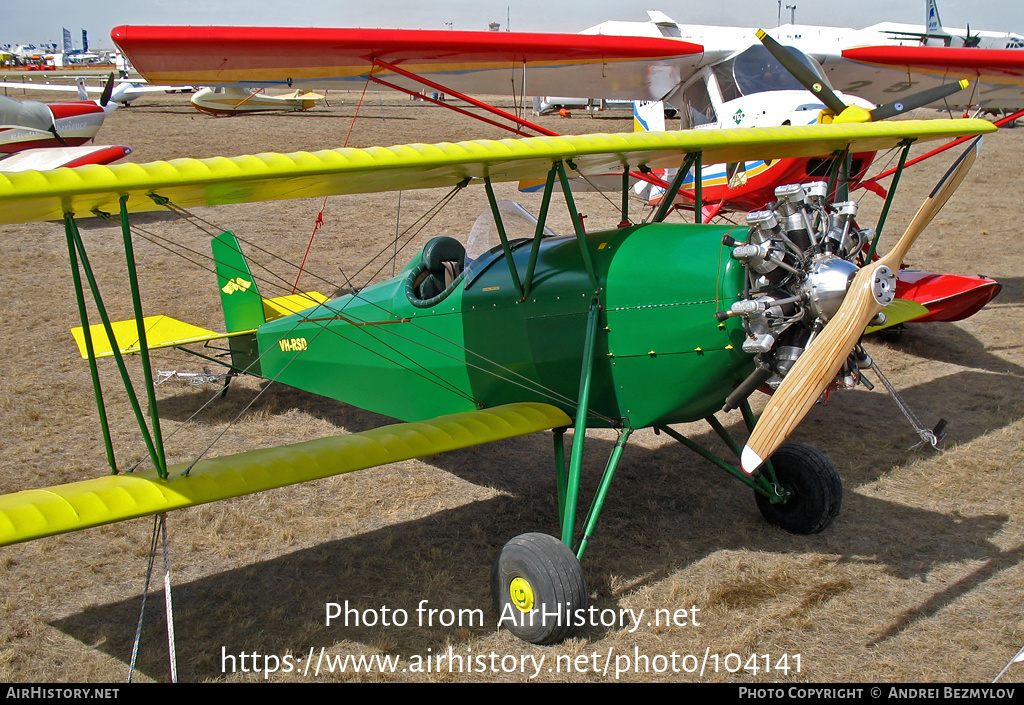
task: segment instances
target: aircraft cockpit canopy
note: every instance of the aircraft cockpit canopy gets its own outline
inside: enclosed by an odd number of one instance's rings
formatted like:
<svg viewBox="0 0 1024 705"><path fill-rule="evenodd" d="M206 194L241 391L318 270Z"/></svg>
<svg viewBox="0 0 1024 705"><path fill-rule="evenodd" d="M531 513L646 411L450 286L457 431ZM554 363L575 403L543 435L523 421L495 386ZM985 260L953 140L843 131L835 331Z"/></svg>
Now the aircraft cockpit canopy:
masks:
<svg viewBox="0 0 1024 705"><path fill-rule="evenodd" d="M763 45L757 43L737 55L714 66L713 69L724 101L729 101L740 97L769 91L792 90L805 90L798 80L784 67L777 61ZM820 65L812 58L790 47L786 47L808 68L816 74L823 83L831 87Z"/></svg>

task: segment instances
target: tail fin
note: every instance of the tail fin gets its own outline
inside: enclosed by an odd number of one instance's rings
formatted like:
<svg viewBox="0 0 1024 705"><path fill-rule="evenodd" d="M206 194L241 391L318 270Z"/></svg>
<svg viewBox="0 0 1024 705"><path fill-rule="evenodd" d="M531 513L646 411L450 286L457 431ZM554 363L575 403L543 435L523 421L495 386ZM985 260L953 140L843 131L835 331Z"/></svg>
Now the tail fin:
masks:
<svg viewBox="0 0 1024 705"><path fill-rule="evenodd" d="M227 332L221 333L192 325L163 315L148 316L144 319L148 349L178 347L220 339L228 338L231 354L231 365L236 371L259 375L259 360L255 336L256 329L266 321L297 313L326 302L328 297L314 291L291 294L267 300L263 300L234 234L227 231L213 238L211 242ZM137 322L133 319L112 323L113 341L109 340L103 323L89 327L95 357L111 356L115 347L123 354L138 353L140 349ZM88 354L85 334L80 327L72 330L84 359Z"/></svg>
<svg viewBox="0 0 1024 705"><path fill-rule="evenodd" d="M231 231L225 231L211 240L227 333L254 329L266 322L262 298L235 236Z"/></svg>
<svg viewBox="0 0 1024 705"><path fill-rule="evenodd" d="M665 107L663 101L634 101L633 105L634 125L634 132L644 132L649 131L664 132L666 129L665 116Z"/></svg>
<svg viewBox="0 0 1024 705"><path fill-rule="evenodd" d="M943 28L937 5L937 0L926 0L926 24L924 42L924 46L951 46L952 36Z"/></svg>
<svg viewBox="0 0 1024 705"><path fill-rule="evenodd" d="M944 33L937 5L936 0L927 0L926 5L926 32L930 35L935 35Z"/></svg>

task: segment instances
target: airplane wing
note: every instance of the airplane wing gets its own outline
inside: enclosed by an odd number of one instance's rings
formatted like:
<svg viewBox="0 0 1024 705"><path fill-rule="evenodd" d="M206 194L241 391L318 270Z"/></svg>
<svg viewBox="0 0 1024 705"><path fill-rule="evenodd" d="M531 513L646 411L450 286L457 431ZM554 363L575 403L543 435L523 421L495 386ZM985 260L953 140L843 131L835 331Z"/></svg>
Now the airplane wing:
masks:
<svg viewBox="0 0 1024 705"><path fill-rule="evenodd" d="M908 94L955 80L966 78L972 82L972 86L949 97L944 104L953 107L977 106L995 108L1018 109L1024 105L1024 51L1013 49L991 49L952 47L888 46L862 46L844 49L838 53L821 58L822 64L836 88L844 92L850 92L878 103L885 103L904 93Z"/></svg>
<svg viewBox="0 0 1024 705"><path fill-rule="evenodd" d="M913 46L867 46L844 49L841 55L848 60L877 65L894 67L943 77L948 79L957 78L980 79L984 81L1024 87L1024 51L1017 49L995 49Z"/></svg>
<svg viewBox="0 0 1024 705"><path fill-rule="evenodd" d="M67 211L85 217L94 210L117 212L122 194L131 213L161 209L150 194L159 195L184 208L235 203L454 186L464 181L487 177L496 182L545 178L554 160L571 160L580 175L601 174L628 168L678 168L685 154L700 151L706 163L827 155L848 148L856 152L888 150L908 138L924 141L990 132L998 129L985 120L963 119L955 120L896 121L859 124L819 125L586 135L408 145L362 149L351 148L287 154L270 153L229 158L182 159L166 162L83 167L79 169L0 175L0 223L62 219Z"/></svg>
<svg viewBox="0 0 1024 705"><path fill-rule="evenodd" d="M0 156L0 173L49 170L61 167L76 167L91 164L109 164L131 153L131 148L124 146L95 146L55 147L28 149L6 155Z"/></svg>
<svg viewBox="0 0 1024 705"><path fill-rule="evenodd" d="M395 424L357 433L338 435L306 442L199 461L189 470L188 462L170 467L167 479L160 479L155 470L118 474L42 489L27 490L0 496L0 546L78 530L215 501L531 433L571 424L571 420L555 406L536 403L519 403L436 418L425 422Z"/></svg>
<svg viewBox="0 0 1024 705"><path fill-rule="evenodd" d="M115 86L111 95L111 100L122 103L135 100L146 93L163 93L189 91L193 90L193 86L177 85L148 85L143 81L121 81ZM3 82L1 85L5 88L13 88L31 90L78 93L83 90L86 94L102 95L105 90L105 86L82 86L63 84L39 83L17 83Z"/></svg>
<svg viewBox="0 0 1024 705"><path fill-rule="evenodd" d="M264 87L344 88L361 84L370 71L406 86L422 87L373 64L384 61L463 92L565 95L587 94L615 99L660 99L704 63L703 47L676 39L593 35L384 29L231 27L177 27L119 26L110 35L140 73L153 83Z"/></svg>
<svg viewBox="0 0 1024 705"><path fill-rule="evenodd" d="M0 84L4 88L11 88L31 90L78 93L80 88L76 85L65 84L35 83L27 82L23 83L9 82L5 81ZM96 88L84 87L86 91L90 92L101 93L103 89L100 87Z"/></svg>

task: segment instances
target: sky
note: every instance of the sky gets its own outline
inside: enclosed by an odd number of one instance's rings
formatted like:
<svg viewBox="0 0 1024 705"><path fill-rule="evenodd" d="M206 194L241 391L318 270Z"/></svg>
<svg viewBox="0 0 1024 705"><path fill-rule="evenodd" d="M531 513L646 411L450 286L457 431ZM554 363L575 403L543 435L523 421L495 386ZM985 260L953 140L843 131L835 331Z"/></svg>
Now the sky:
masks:
<svg viewBox="0 0 1024 705"><path fill-rule="evenodd" d="M21 0L0 0L0 44L37 44L62 41L62 27L70 29L76 47L80 46L82 28L88 31L91 48L113 48L109 36L111 28L123 24L242 25L283 26L370 27L442 29L485 30L489 22L500 22L502 30L574 33L607 20L646 21L645 9L658 9L680 23L772 27L778 23L779 0L658 1L560 0L379 0L370 3L350 0L103 0L50 0L43 4ZM785 6L796 4L796 23L861 28L884 21L924 24L925 0L859 0L853 3L836 0L782 0L783 23L789 21L790 12ZM1024 4L1018 0L998 0L994 2L939 0L939 11L945 27L1024 33Z"/></svg>

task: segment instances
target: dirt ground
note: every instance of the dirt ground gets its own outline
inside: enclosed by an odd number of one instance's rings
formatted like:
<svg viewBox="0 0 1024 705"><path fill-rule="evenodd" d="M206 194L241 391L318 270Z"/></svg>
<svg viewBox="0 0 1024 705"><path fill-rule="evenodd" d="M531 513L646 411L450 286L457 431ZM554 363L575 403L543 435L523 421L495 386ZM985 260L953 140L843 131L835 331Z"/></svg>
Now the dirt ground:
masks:
<svg viewBox="0 0 1024 705"><path fill-rule="evenodd" d="M996 300L965 322L912 325L895 344L872 338L866 347L926 424L949 420L944 450L910 449L918 439L881 387L842 393L812 411L793 437L824 449L843 476L845 495L841 517L819 536L792 536L764 524L748 489L666 437L640 430L632 438L584 562L592 603L600 610L646 610L640 627L588 626L567 642L550 648L527 645L496 625L488 588L490 564L505 541L525 531L555 532L557 511L549 433L536 435L177 512L168 517L176 663L181 681L449 681L990 682L1024 645L1024 503L1018 489L1024 481L1024 259L1020 246L1024 129L1009 129L990 136L969 178L914 248L908 260L919 269L991 275L1004 286ZM52 223L0 228L5 351L0 361L0 493L101 476L107 468L88 370L68 332L78 321L62 228ZM127 679L144 587L153 521L144 519L0 549L0 682L115 682ZM114 113L99 132L99 142L132 145L134 161L338 147L351 129L350 146L505 137L501 131L423 103L371 89L353 120L360 93L330 94L329 104L304 113L220 119L198 114L183 96L160 95ZM171 379L156 388L171 462L189 460L216 440L215 455L364 429L388 421L365 411L276 385L243 379L192 419L220 388ZM391 273L390 261L354 273L444 194L406 191L366 197L329 199L309 259L305 285L328 292ZM206 253L208 235L189 224L151 216L138 221L147 238L136 242L146 313L159 312L215 329L223 325L212 273L165 250L163 238ZM202 209L201 216L294 262L301 260L322 202L316 200ZM83 221L83 234L108 305L117 319L131 315L119 231ZM133 676L136 681L170 680L159 557ZM949 153L906 171L881 247L893 242L954 156ZM145 452L112 363L101 367L119 462L124 466ZM418 233L398 256L398 267L434 234L463 235L487 203L480 189L461 196ZM631 118L622 114L538 119L552 130L577 133L631 130ZM593 492L614 437L599 430L588 443L584 497ZM616 223L618 203L592 194L579 199L590 229ZM206 362L166 350L155 357L157 369L196 374ZM353 660L328 672L322 658L396 658L394 668L376 661L359 673ZM347 602L360 618L326 624L325 604ZM498 192L536 212L540 195L521 195L504 186ZM721 446L705 426L683 429L713 449ZM881 199L858 191L867 224ZM483 610L484 624L454 620L460 610ZM1014 664L1001 681L1024 681L1024 664ZM654 610L672 611L676 624L654 624ZM271 262L289 282L295 269ZM720 417L738 432L739 418L734 414ZM556 229L568 228L559 208Z"/></svg>

